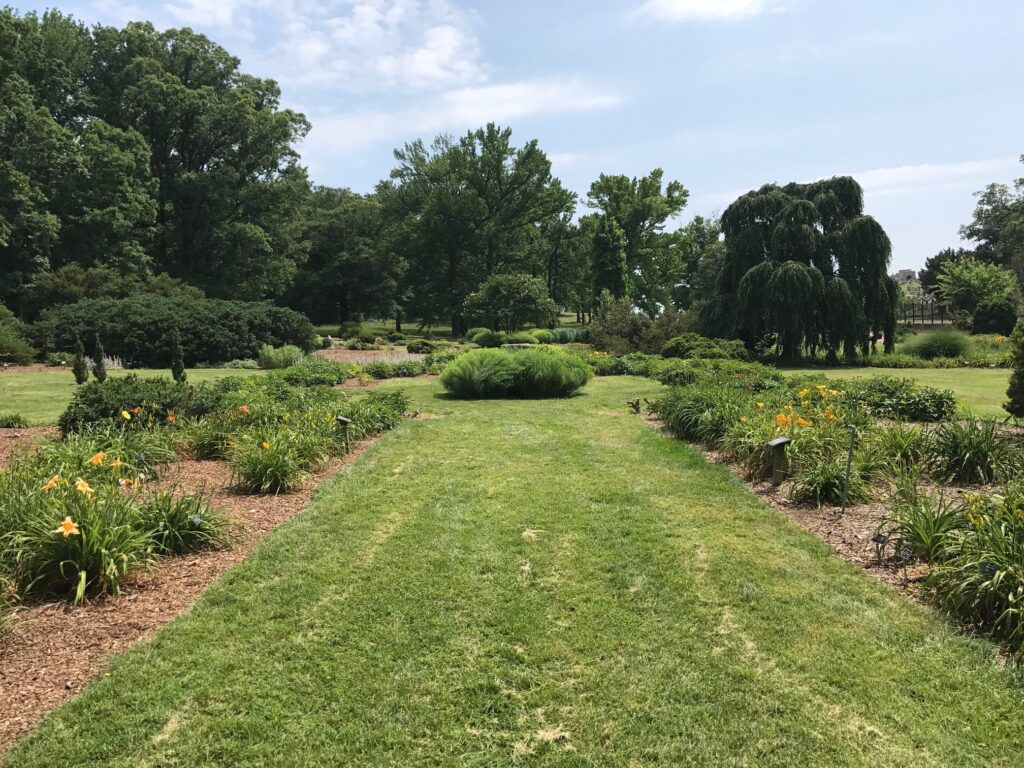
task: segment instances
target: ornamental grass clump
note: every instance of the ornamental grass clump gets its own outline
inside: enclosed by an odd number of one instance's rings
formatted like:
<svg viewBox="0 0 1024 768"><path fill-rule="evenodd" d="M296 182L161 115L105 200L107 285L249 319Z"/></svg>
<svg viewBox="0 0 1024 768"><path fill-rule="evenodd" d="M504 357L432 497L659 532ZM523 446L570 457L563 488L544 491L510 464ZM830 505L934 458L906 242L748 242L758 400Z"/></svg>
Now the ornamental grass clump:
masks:
<svg viewBox="0 0 1024 768"><path fill-rule="evenodd" d="M933 433L934 445L931 460L932 475L942 481L960 485L985 484L1008 481L1020 470L1023 459L1020 438L990 419L950 421L940 424Z"/></svg>
<svg viewBox="0 0 1024 768"><path fill-rule="evenodd" d="M515 381L516 367L510 352L494 349L473 350L449 364L440 377L440 383L446 391L457 397L470 399L493 398L506 396L510 394Z"/></svg>
<svg viewBox="0 0 1024 768"><path fill-rule="evenodd" d="M296 365L304 358L305 354L301 348L293 345L287 345L277 348L265 344L260 347L257 358L261 369L284 369Z"/></svg>
<svg viewBox="0 0 1024 768"><path fill-rule="evenodd" d="M965 494L963 505L964 523L947 534L944 550L930 573L927 581L937 603L953 617L970 627L987 631L1021 653L1024 648L1024 524L1024 491L1019 483L1014 483L1001 495Z"/></svg>
<svg viewBox="0 0 1024 768"><path fill-rule="evenodd" d="M232 459L232 468L235 485L243 492L261 494L287 493L298 487L307 475L310 464L307 448L302 445L303 436L294 430L287 428L255 430L238 438Z"/></svg>
<svg viewBox="0 0 1024 768"><path fill-rule="evenodd" d="M440 381L446 391L457 397L473 399L505 397L548 398L570 396L589 381L593 374L587 364L577 356L567 355L550 347L518 350L475 350L458 357L444 369Z"/></svg>
<svg viewBox="0 0 1024 768"><path fill-rule="evenodd" d="M940 330L917 334L903 345L902 352L927 360L938 358L956 358L967 357L973 350L973 344L969 336L961 331L949 329Z"/></svg>
<svg viewBox="0 0 1024 768"><path fill-rule="evenodd" d="M26 517L0 537L0 557L21 595L69 597L76 605L90 595L106 593L118 594L125 575L148 562L150 558L150 532L141 523L131 497L115 486L93 486L82 478L56 477L32 490L32 504Z"/></svg>
<svg viewBox="0 0 1024 768"><path fill-rule="evenodd" d="M30 427L27 419L21 415L16 413L4 413L0 415L0 428L14 428L21 429Z"/></svg>
<svg viewBox="0 0 1024 768"><path fill-rule="evenodd" d="M151 495L143 500L138 509L138 518L142 527L149 531L151 548L154 553L160 555L180 554L219 547L227 543L227 520L223 513L212 507L200 493L178 495L172 492L162 491Z"/></svg>

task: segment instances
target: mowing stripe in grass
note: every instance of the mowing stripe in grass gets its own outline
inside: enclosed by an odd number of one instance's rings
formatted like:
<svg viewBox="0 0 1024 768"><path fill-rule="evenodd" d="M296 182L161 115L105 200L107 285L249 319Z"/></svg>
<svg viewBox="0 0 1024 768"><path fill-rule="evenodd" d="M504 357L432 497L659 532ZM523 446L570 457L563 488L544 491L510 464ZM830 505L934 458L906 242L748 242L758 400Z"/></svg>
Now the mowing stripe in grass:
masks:
<svg viewBox="0 0 1024 768"><path fill-rule="evenodd" d="M385 437L346 473L323 488L309 510L287 523L154 640L120 657L105 677L52 717L10 755L10 765L672 765L1019 765L1024 745L1018 721L1024 700L985 644L953 634L931 611L912 604L829 553L824 545L763 505L726 470L625 413L626 397L657 395L659 385L635 378L594 380L580 397L557 401L458 402L437 398L436 382L400 383L414 395L414 407L440 417L410 423Z"/></svg>

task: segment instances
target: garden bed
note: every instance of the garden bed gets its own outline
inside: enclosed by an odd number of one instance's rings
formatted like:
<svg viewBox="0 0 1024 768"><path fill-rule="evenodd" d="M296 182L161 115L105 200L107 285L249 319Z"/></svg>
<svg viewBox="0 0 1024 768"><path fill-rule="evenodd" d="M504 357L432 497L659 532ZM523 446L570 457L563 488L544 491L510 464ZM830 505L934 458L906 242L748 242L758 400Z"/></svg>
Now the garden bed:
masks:
<svg viewBox="0 0 1024 768"><path fill-rule="evenodd" d="M352 445L352 451L343 458L335 458L313 473L295 493L263 496L239 495L231 490L231 467L225 462L184 460L167 470L159 485L187 492L202 490L212 504L225 512L233 523L230 547L162 559L154 567L128 576L120 597L103 597L74 608L65 602L26 603L14 609L0 642L0 688L5 707L0 712L0 755L22 734L31 729L45 714L73 696L92 678L100 674L107 661L114 655L139 642L189 608L196 598L221 574L244 559L261 539L306 506L317 487L359 457L377 438L369 438ZM21 433L52 433L52 429L20 430Z"/></svg>
<svg viewBox="0 0 1024 768"><path fill-rule="evenodd" d="M28 428L8 428L0 429L0 467L5 466L14 452L23 452L47 438L57 436L58 432L55 427L30 427Z"/></svg>

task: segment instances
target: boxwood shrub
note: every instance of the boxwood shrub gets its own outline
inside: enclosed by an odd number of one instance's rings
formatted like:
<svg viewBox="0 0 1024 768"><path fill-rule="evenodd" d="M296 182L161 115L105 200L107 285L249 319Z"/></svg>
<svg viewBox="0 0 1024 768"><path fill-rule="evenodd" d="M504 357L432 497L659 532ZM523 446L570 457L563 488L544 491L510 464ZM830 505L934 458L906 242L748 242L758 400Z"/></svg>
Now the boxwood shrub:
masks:
<svg viewBox="0 0 1024 768"><path fill-rule="evenodd" d="M91 342L97 335L102 339L107 355L121 359L127 365L135 367L169 367L172 359L172 337L175 327L179 330L184 350L185 364L190 367L202 362L217 362L241 358L256 358L263 344L279 347L289 343L310 352L314 335L311 323L300 313L268 303L153 296L88 299L46 310L31 329L31 335L43 352L74 349L78 338Z"/></svg>

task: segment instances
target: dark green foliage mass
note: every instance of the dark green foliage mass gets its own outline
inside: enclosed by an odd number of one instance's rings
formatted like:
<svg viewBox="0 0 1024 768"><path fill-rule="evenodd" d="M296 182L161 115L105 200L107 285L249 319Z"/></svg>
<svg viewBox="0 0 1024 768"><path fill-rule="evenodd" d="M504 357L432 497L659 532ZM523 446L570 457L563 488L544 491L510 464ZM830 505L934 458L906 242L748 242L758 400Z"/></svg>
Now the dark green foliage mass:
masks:
<svg viewBox="0 0 1024 768"><path fill-rule="evenodd" d="M289 343L307 351L312 348L312 326L304 316L291 310L266 303L145 296L136 296L123 299L89 299L47 310L33 328L37 341L45 351L73 348L77 336L98 334L107 341L106 352L131 366L161 368L170 367L172 360L172 336L176 330L181 334L185 364L220 362L242 358L256 358L262 345L281 346Z"/></svg>

